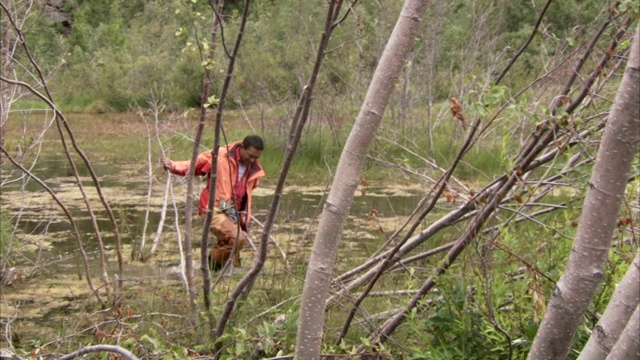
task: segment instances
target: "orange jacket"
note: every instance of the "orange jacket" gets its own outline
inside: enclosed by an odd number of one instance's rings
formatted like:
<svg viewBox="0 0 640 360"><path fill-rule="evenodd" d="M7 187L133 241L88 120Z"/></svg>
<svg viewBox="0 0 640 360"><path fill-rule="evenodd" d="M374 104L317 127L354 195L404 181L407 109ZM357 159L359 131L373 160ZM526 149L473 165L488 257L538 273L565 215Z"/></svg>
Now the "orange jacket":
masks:
<svg viewBox="0 0 640 360"><path fill-rule="evenodd" d="M219 199L232 200L233 188L237 183L238 167L236 159L236 155L242 145L242 141L238 141L226 146L220 146L218 152L218 162L215 207L218 207ZM247 214L245 224L248 224L251 218L252 200L252 192L259 184L259 179L265 175L262 165L256 160L251 167L246 185L246 208ZM196 162L195 175L200 176L208 175L210 171L212 162L212 155L210 151L205 151L198 155ZM184 176L188 173L191 161L172 161L171 173ZM200 215L206 212L208 206L210 178L206 186L201 193L198 211Z"/></svg>

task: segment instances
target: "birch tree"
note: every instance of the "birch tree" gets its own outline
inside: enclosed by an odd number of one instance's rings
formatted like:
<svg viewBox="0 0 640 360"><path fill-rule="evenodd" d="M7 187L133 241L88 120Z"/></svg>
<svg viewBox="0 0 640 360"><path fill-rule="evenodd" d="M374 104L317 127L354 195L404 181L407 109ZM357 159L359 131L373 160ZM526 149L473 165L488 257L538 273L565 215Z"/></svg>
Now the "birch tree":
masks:
<svg viewBox="0 0 640 360"><path fill-rule="evenodd" d="M580 354L578 360L604 360L611 351L635 309L640 303L640 253L638 253L622 280L617 286L615 291L605 311L593 330L590 338Z"/></svg>
<svg viewBox="0 0 640 360"><path fill-rule="evenodd" d="M640 73L639 38L640 30L637 29L632 44L626 70L612 107L590 180L574 243L565 272L554 287L550 301L529 355L529 359L563 359L567 356L574 336L584 314L604 274L605 267L618 212L622 201L632 161L637 152L640 141Z"/></svg>
<svg viewBox="0 0 640 360"><path fill-rule="evenodd" d="M2 41L0 47L0 76L8 78L10 64L12 55L16 46L11 46L12 33L11 28L4 20L0 20L0 34ZM9 84L0 81L0 146L4 146L6 120L8 119L9 97ZM11 1L7 1L6 7L9 9L13 8ZM0 164L1 166L2 157L0 154Z"/></svg>
<svg viewBox="0 0 640 360"><path fill-rule="evenodd" d="M325 302L329 293L330 282L335 263L337 250L343 227L359 182L359 178L367 153L382 119L388 102L414 42L427 6L427 0L406 0L396 24L375 71L360 111L343 150L337 167L332 186L325 203L314 242L305 280L298 322L298 335L296 341L296 359L318 359L322 342Z"/></svg>
<svg viewBox="0 0 640 360"><path fill-rule="evenodd" d="M640 306L635 308L635 310L631 318L625 327L620 337L616 343L613 349L607 358L609 360L632 360L640 358L640 337L637 335L640 330Z"/></svg>

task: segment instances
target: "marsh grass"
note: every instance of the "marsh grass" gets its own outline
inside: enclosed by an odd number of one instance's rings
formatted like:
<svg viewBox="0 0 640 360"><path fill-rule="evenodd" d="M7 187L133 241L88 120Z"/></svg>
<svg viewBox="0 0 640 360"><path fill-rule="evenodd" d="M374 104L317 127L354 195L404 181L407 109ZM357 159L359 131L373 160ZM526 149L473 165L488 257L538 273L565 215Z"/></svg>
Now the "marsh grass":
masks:
<svg viewBox="0 0 640 360"><path fill-rule="evenodd" d="M77 141L78 145L91 161L101 161L125 163L144 163L150 149L153 162L162 156L156 137L154 125L146 113L146 125L141 115L133 113L68 113L66 117ZM330 182L348 135L349 114L336 114L331 128L320 122L313 122L308 125L292 163L289 173L291 183L310 185ZM255 110L233 110L225 112L225 129L221 144L230 143L254 132L265 138L266 150L260 159L269 176L265 181L275 180L285 154L287 140L284 129L288 129L286 109L280 107L266 111ZM423 125L410 125L408 121L406 132L413 137L403 143L408 147L422 150L422 156L437 161L444 169L454 160L464 135L462 129L449 123L441 124L433 128L434 144L429 143L429 137L418 135L424 132ZM166 155L173 159L186 160L190 158L193 144L192 136L197 126L197 112L189 111L180 116L168 114L161 115L159 124L160 138ZM509 168L501 154L507 145L489 138L468 153L463 160L465 166L459 166L455 175L464 179L491 178ZM16 148L19 144L23 150L34 142L43 125L52 120L51 112L33 113L14 116L13 121L7 122L7 148ZM376 141L371 152L383 154L385 160L403 166L419 169L425 167L424 158L408 155L403 148ZM407 178L398 176L398 171L390 171L389 166L368 158L364 165L362 178L385 182L406 182ZM45 134L44 151L62 152L55 122ZM216 114L207 114L207 122L199 151L206 151L213 143L213 132L211 128ZM149 149L147 129L152 137Z"/></svg>

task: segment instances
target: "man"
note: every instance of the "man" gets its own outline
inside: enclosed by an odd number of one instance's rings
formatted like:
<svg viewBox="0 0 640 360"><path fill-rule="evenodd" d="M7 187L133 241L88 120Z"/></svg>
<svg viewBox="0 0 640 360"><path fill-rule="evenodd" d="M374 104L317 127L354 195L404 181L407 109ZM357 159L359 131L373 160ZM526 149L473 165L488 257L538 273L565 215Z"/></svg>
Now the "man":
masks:
<svg viewBox="0 0 640 360"><path fill-rule="evenodd" d="M256 135L249 135L242 141L237 141L229 145L218 147L217 183L215 191L214 214L211 225L210 230L217 240L217 244L213 247L209 259L211 267L215 271L219 270L229 258L236 240L238 241L234 259L234 266L239 267L241 263L239 254L246 241L246 234L251 216L252 198L252 192L259 184L259 179L265 175L263 168L258 160L264 149L264 143L262 138ZM195 176L209 175L212 164L212 154L209 150L198 155L195 166ZM174 174L183 176L188 173L191 161L174 161L163 157L162 162L164 168ZM200 195L198 211L199 215L204 216L208 208L210 179Z"/></svg>

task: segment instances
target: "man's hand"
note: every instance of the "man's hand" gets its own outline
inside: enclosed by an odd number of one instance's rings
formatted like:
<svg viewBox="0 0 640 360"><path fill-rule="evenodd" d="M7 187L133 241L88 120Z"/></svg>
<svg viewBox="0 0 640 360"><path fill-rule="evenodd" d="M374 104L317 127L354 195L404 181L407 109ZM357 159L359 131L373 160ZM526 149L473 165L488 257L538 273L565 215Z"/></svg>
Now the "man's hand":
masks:
<svg viewBox="0 0 640 360"><path fill-rule="evenodd" d="M167 170L171 171L172 167L172 161L168 158L162 158L161 160L163 168L166 170Z"/></svg>

